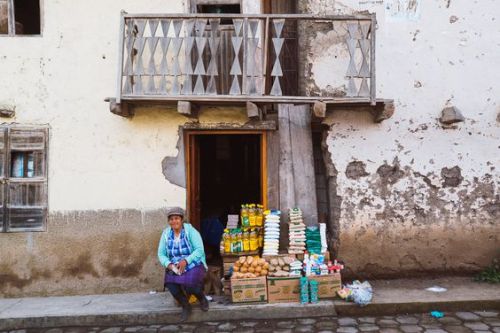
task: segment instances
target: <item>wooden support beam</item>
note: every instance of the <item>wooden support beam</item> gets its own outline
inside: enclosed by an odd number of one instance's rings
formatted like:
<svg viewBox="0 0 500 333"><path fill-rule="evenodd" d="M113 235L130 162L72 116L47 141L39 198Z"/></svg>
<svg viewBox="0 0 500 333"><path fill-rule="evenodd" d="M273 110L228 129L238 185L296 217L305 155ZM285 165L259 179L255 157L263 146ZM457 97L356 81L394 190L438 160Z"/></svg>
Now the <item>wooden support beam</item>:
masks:
<svg viewBox="0 0 500 333"><path fill-rule="evenodd" d="M372 114L374 117L374 122L379 123L383 121L392 117L395 111L395 107L394 102L393 100L389 100L382 103L377 103L374 108L373 106L370 110Z"/></svg>
<svg viewBox="0 0 500 333"><path fill-rule="evenodd" d="M318 118L325 118L326 116L326 110L327 106L326 103L325 103L321 101L315 101L313 105L313 111L314 115Z"/></svg>
<svg viewBox="0 0 500 333"><path fill-rule="evenodd" d="M246 104L247 114L248 118L252 119L259 118L261 113L258 106L256 104L249 101L247 101Z"/></svg>
<svg viewBox="0 0 500 333"><path fill-rule="evenodd" d="M117 115L124 117L132 117L134 114L132 109L129 105L128 103L117 103L115 98L110 98L109 100L110 106L109 104L110 110L111 112Z"/></svg>
<svg viewBox="0 0 500 333"><path fill-rule="evenodd" d="M199 109L198 106L188 101L178 101L177 109L180 114L184 115L184 116L197 118Z"/></svg>

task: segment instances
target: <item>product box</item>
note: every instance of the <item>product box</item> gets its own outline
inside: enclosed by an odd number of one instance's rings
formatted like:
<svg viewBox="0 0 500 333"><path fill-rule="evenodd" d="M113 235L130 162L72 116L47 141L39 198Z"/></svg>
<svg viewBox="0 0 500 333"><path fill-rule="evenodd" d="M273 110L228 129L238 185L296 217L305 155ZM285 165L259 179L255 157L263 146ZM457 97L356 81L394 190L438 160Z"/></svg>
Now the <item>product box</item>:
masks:
<svg viewBox="0 0 500 333"><path fill-rule="evenodd" d="M267 280L265 276L263 277L243 279L231 279L231 286L232 302L235 303L258 302L267 302Z"/></svg>
<svg viewBox="0 0 500 333"><path fill-rule="evenodd" d="M322 254L323 256L324 254L325 260L326 263L329 259L330 261L330 253L328 252L323 253ZM297 259L303 261L304 259L304 254L296 254Z"/></svg>
<svg viewBox="0 0 500 333"><path fill-rule="evenodd" d="M267 283L268 293L268 303L295 302L300 302L300 277L286 277L282 278L272 277L268 277Z"/></svg>
<svg viewBox="0 0 500 333"><path fill-rule="evenodd" d="M335 298L337 295L337 291L341 289L341 277L340 273L335 273L327 275L316 275L308 276L308 280L314 280L318 282L318 299Z"/></svg>

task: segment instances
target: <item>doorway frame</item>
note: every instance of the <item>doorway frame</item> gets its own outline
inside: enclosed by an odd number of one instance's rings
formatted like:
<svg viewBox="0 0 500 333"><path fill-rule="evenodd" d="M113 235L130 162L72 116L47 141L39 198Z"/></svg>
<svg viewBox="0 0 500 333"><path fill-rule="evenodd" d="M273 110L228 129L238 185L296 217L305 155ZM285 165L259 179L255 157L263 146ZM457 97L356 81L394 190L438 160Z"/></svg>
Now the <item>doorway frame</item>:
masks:
<svg viewBox="0 0 500 333"><path fill-rule="evenodd" d="M194 216L196 222L195 226L201 222L197 212L192 212L195 206L196 194L196 186L194 172L196 172L194 165L191 164L195 158L195 154L194 137L201 135L259 135L260 139L260 179L262 204L266 210L268 209L267 172L268 159L267 152L267 130L190 130L186 129L183 134L184 136L185 161L186 179L186 212L191 224Z"/></svg>

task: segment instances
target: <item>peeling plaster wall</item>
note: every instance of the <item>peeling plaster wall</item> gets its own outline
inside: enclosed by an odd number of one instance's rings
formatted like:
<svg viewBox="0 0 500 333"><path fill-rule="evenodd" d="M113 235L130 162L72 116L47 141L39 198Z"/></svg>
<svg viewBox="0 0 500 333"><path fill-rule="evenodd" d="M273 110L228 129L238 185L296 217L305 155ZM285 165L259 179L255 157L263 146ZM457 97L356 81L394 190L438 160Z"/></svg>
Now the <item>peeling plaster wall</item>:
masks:
<svg viewBox="0 0 500 333"><path fill-rule="evenodd" d="M17 37L0 37L0 106L15 107L16 117L11 119L4 118L0 121L27 124L49 124L51 129L49 144L49 214L47 232L35 233L0 233L0 297L7 297L145 291L153 289L162 290L163 269L157 264L156 249L161 231L166 223L164 208L174 206L185 206L186 192L181 182L169 181L164 175L162 161L178 155L179 126L193 120L180 115L172 108L148 107L137 109L132 120L113 115L103 98L114 96L116 87L119 17L122 9L130 13L147 13L184 12L188 9L186 1L109 1L81 0L69 1L43 0L43 36ZM248 120L244 109L228 109L206 108L200 111L199 122L204 123L220 122L242 124ZM88 9L99 8L97 12Z"/></svg>
<svg viewBox="0 0 500 333"><path fill-rule="evenodd" d="M339 256L346 261L350 275L373 276L395 276L434 272L467 273L479 270L500 255L500 132L497 117L500 100L500 77L495 69L500 61L500 30L498 25L500 5L497 1L474 2L456 1L299 1L302 12L319 13L353 13L365 10L377 12L377 97L395 99L396 111L394 116L381 124L374 124L369 114L338 109L325 122L331 126L326 141L332 167L336 170L336 193L341 199L340 216L333 226L339 228L337 242ZM308 46L302 54L304 80L300 83L302 90L313 95L345 90L345 66L327 64L334 58L345 56L347 50L341 37L345 32L333 34L321 29L304 31L303 44ZM464 122L444 127L437 120L444 106L452 104L460 109L465 118Z"/></svg>

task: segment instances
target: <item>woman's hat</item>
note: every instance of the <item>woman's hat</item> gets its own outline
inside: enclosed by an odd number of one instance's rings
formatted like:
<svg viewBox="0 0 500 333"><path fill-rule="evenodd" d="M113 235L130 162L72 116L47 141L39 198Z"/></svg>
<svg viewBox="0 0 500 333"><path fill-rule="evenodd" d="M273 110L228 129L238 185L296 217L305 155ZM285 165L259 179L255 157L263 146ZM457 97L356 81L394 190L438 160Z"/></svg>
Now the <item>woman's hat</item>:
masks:
<svg viewBox="0 0 500 333"><path fill-rule="evenodd" d="M169 209L167 214L167 218L170 218L170 216L179 216L184 217L185 213L183 209L180 207L172 207L174 208Z"/></svg>

